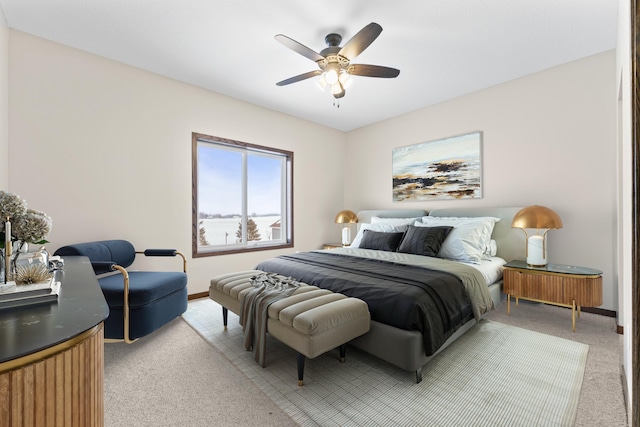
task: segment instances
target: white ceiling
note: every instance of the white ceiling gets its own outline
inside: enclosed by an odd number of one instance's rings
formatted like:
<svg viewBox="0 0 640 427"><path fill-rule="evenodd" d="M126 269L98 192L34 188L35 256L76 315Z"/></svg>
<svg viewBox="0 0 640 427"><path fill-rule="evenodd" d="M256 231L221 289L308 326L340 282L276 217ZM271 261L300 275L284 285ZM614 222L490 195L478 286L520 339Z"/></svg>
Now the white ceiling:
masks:
<svg viewBox="0 0 640 427"><path fill-rule="evenodd" d="M346 0L339 2L284 0L0 0L9 27L252 103L344 131L354 129L580 58L616 48L617 2L613 0ZM343 36L343 44L369 22L376 22L384 28L379 37L352 62L388 66L401 70L396 79L355 77L339 107L333 107L333 96L320 90L312 79L277 88L276 82L317 68L316 64L275 41L273 36L282 33L318 52L323 49L325 34L336 32Z"/></svg>

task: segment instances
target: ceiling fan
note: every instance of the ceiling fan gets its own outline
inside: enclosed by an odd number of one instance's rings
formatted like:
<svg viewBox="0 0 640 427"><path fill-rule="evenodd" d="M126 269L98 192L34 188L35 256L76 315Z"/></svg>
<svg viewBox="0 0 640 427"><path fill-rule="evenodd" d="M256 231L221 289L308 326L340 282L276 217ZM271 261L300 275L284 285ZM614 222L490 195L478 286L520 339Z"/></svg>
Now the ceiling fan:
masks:
<svg viewBox="0 0 640 427"><path fill-rule="evenodd" d="M287 47L315 62L320 69L301 74L278 82L276 86L283 86L313 77L322 75L321 85L330 87L332 95L337 99L342 98L345 94L345 87L350 75L359 76L385 78L395 78L401 73L398 69L376 65L358 64L350 64L353 60L369 46L379 35L382 31L382 27L376 23L370 23L363 28L348 41L344 46L340 47L342 36L334 33L328 34L325 38L325 43L329 46L318 53L304 45L282 34L275 35L275 39Z"/></svg>

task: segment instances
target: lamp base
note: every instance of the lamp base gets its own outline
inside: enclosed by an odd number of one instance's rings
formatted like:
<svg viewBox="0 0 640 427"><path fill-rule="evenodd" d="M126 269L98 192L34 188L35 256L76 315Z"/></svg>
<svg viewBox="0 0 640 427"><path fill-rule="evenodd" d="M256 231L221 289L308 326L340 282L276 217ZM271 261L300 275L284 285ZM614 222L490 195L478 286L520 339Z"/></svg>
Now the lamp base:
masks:
<svg viewBox="0 0 640 427"><path fill-rule="evenodd" d="M547 266L547 263L543 264L534 264L527 262L527 266L529 267L536 268L543 268Z"/></svg>
<svg viewBox="0 0 640 427"><path fill-rule="evenodd" d="M349 226L345 226L342 230L342 245L345 246L349 246L351 242L351 230Z"/></svg>
<svg viewBox="0 0 640 427"><path fill-rule="evenodd" d="M527 264L532 267L543 267L547 265L546 252L545 250L546 244L544 237L545 236L536 235L529 237L528 241L527 256Z"/></svg>

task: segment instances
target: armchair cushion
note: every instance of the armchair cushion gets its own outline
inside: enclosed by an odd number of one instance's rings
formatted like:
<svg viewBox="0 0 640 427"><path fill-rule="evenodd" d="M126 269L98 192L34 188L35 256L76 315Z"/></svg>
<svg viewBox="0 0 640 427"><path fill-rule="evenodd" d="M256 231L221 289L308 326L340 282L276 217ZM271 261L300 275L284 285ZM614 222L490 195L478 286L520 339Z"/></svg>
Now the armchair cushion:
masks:
<svg viewBox="0 0 640 427"><path fill-rule="evenodd" d="M129 305L132 309L138 307L144 306L165 296L183 289L187 284L187 275L183 272L148 272L132 271L127 273L129 274ZM124 304L123 285L123 276L120 274L115 274L99 278L98 280L108 305L112 308L122 308Z"/></svg>

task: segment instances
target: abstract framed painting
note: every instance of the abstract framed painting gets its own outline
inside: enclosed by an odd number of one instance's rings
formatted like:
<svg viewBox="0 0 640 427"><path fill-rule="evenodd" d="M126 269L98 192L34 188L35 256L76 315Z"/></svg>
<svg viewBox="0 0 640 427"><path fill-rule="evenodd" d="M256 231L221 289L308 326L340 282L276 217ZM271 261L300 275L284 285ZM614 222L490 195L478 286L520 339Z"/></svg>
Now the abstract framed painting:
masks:
<svg viewBox="0 0 640 427"><path fill-rule="evenodd" d="M413 201L459 199L473 199L482 197L482 172L481 157L482 131L475 132L393 149L392 158L392 187L393 201Z"/></svg>

